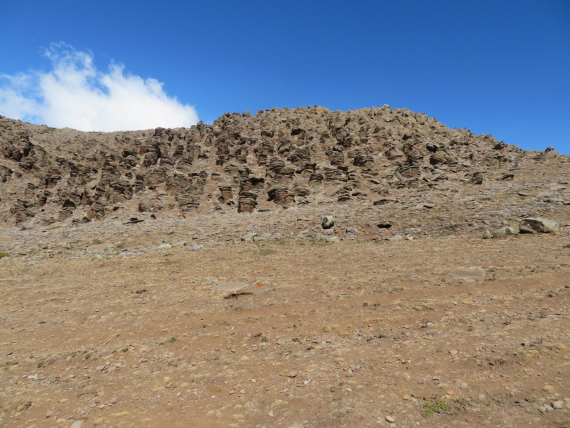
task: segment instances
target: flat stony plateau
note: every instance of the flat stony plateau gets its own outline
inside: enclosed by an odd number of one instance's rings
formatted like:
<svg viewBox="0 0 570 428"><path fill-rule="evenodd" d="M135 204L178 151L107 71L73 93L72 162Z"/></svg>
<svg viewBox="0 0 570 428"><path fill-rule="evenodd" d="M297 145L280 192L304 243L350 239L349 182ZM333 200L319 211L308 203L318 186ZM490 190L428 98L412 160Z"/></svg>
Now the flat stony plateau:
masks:
<svg viewBox="0 0 570 428"><path fill-rule="evenodd" d="M202 124L191 129L96 135L0 119L0 428L183 427L570 427L570 158L552 150L529 152L465 130L450 130L426 116L387 108L344 113L315 108L226 115L211 126Z"/></svg>

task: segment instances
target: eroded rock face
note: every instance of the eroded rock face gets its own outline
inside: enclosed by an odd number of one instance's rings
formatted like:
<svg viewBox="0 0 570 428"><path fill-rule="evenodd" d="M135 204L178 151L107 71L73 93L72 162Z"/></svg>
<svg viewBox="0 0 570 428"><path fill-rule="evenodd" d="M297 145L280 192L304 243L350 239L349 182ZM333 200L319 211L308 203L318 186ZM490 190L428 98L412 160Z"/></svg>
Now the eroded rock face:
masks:
<svg viewBox="0 0 570 428"><path fill-rule="evenodd" d="M45 223L70 219L101 219L119 209L131 207L134 211L153 212L171 210L194 212L213 208L247 213L259 209L278 209L307 204L369 202L378 203L377 194L388 194L391 188L427 189L454 181L476 185L486 183L485 170L508 169L526 155L524 151L497 141L490 136L475 135L465 129L450 129L426 115L386 106L343 112L318 107L274 109L251 114L225 113L210 126L203 123L187 128L108 133L85 133L66 129L57 130L0 117L0 217L5 222L22 222L34 218Z"/></svg>

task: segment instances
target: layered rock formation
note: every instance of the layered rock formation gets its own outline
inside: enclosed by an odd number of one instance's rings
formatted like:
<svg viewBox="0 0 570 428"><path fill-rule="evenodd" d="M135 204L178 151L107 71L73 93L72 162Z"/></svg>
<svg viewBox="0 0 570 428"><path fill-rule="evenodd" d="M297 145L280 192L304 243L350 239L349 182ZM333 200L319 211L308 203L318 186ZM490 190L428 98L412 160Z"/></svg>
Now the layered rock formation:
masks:
<svg viewBox="0 0 570 428"><path fill-rule="evenodd" d="M486 180L487 171L505 176L527 152L500 142L487 135L475 135L466 129L450 129L427 115L386 106L345 112L316 107L259 111L256 115L227 113L209 125L201 123L190 128L108 133L87 133L30 124L0 117L0 220L12 223L86 222L99 219L117 211L158 213L171 210L184 213L231 210L246 213L258 210L282 209L296 205L331 203L383 204L392 188L428 189L455 182L479 185ZM539 156L557 156L554 152Z"/></svg>

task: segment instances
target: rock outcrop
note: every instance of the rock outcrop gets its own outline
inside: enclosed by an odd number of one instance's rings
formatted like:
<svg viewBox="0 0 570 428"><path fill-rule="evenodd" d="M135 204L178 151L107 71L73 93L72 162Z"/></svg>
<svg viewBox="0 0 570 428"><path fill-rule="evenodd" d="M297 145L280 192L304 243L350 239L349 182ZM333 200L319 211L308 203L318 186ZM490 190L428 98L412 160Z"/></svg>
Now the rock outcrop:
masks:
<svg viewBox="0 0 570 428"><path fill-rule="evenodd" d="M328 203L366 203L378 205L391 202L389 196L378 200L378 195L388 195L391 189L429 189L454 182L480 186L491 179L489 171L502 176L529 153L499 141L488 135L475 135L466 129L451 129L424 114L384 106L344 112L319 107L274 109L251 114L226 113L209 125L203 123L187 128L107 133L81 132L68 129L55 129L0 117L0 219L5 222L19 223L31 220L44 224L60 221L82 222L102 219L119 210L138 212L203 212L213 209L248 213L258 210L284 209L297 205ZM556 151L539 156L557 156Z"/></svg>

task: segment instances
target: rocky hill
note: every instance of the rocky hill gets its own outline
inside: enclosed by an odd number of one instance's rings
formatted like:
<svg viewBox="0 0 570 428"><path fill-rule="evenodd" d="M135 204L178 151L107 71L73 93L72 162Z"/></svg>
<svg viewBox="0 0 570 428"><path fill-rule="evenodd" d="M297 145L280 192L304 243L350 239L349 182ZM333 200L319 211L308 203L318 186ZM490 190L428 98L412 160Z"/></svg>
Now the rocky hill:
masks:
<svg viewBox="0 0 570 428"><path fill-rule="evenodd" d="M466 129L451 129L424 114L384 106L344 112L319 107L261 110L255 115L248 113L226 113L211 125L201 124L188 128L106 133L84 132L35 125L0 117L0 219L4 222L37 225L58 222L79 223L102 219L111 213L134 217L139 213L197 213L237 211L241 213L278 209L301 205L344 204L367 206L387 204L394 200L389 196L394 189L411 189L415 192L444 188L457 183L477 186L488 180L510 180L521 161L539 162L557 153L527 152L499 141L488 135L475 135Z"/></svg>
<svg viewBox="0 0 570 428"><path fill-rule="evenodd" d="M0 118L0 342L0 427L186 427L198 420L200 427L519 427L563 427L570 421L570 262L570 158L551 150L528 152L486 136L449 128L424 115L386 107L343 112L313 107L223 115L211 125L200 124L191 128L105 133L57 129Z"/></svg>

